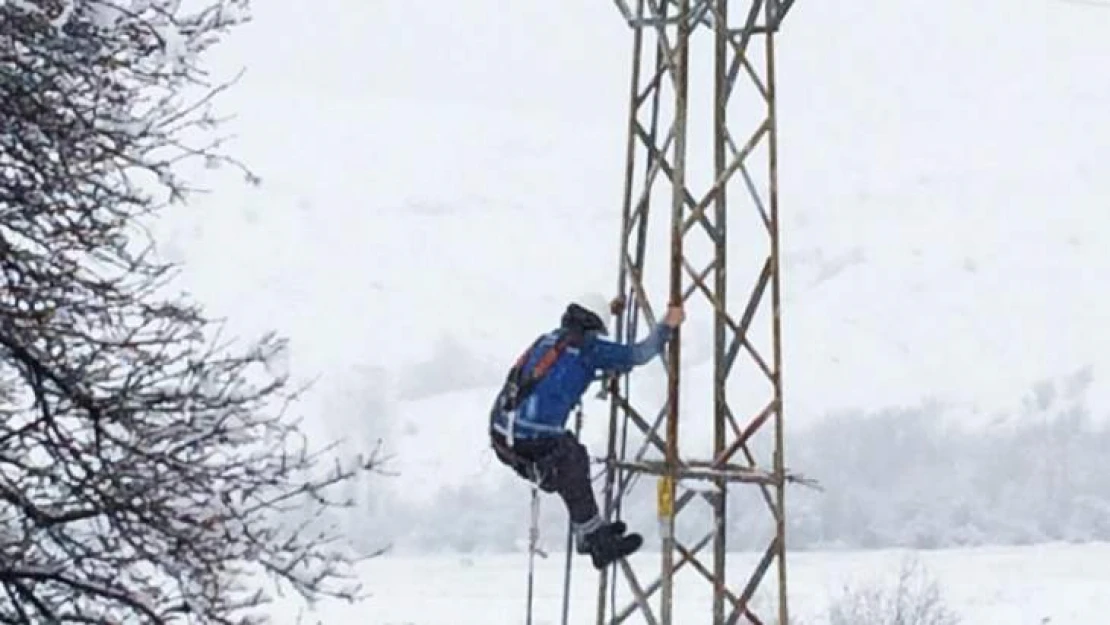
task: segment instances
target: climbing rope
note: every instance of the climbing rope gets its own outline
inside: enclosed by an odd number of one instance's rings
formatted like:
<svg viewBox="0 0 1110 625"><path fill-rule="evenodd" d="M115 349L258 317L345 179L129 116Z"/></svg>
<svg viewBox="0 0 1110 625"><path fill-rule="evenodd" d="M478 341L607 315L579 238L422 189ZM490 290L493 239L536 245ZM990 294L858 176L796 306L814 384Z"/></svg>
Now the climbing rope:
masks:
<svg viewBox="0 0 1110 625"><path fill-rule="evenodd" d="M573 529L572 522L568 519L565 558L564 581L561 625L567 625L569 616L570 585L574 544ZM583 411L582 404L578 403L576 411L575 436L580 439L583 420Z"/></svg>
<svg viewBox="0 0 1110 625"><path fill-rule="evenodd" d="M544 559L548 555L539 548L539 487L542 477L534 470L531 488L531 521L529 533L529 552L526 613L526 625L532 625L534 580L534 570L535 556L538 552Z"/></svg>
<svg viewBox="0 0 1110 625"><path fill-rule="evenodd" d="M526 625L532 625L535 570L535 557L538 553L543 559L547 557L546 552L539 547L539 486L543 477L533 466L533 470L530 488L531 492L528 569L526 608ZM568 623L569 614L570 586L574 547L573 525L568 517L562 610L562 621L563 625ZM577 405L575 435L580 437L583 419L583 412L581 404Z"/></svg>

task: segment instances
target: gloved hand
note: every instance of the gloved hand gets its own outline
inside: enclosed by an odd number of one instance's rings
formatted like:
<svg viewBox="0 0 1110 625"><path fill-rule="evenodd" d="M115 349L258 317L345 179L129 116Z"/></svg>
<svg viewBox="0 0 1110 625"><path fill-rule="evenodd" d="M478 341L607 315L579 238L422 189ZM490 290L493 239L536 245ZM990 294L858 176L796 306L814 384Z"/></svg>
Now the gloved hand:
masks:
<svg viewBox="0 0 1110 625"><path fill-rule="evenodd" d="M662 323L672 328L677 328L685 319L685 314L681 305L670 305L662 321Z"/></svg>
<svg viewBox="0 0 1110 625"><path fill-rule="evenodd" d="M626 303L624 295L619 295L610 301L609 307L611 314L615 316L620 314L624 311L625 303Z"/></svg>

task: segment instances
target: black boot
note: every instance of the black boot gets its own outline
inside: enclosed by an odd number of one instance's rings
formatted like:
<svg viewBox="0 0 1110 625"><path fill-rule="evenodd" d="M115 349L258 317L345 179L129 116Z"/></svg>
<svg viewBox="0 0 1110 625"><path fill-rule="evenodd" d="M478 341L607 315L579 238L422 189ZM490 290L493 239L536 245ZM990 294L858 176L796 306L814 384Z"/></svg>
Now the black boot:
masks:
<svg viewBox="0 0 1110 625"><path fill-rule="evenodd" d="M585 536L580 549L585 551L590 555L595 568L602 569L617 560L631 554L640 548L643 541L639 533L623 534L624 524L618 521L612 524L606 525ZM618 532L614 531L618 525L622 531Z"/></svg>
<svg viewBox="0 0 1110 625"><path fill-rule="evenodd" d="M589 548L591 537L594 533L603 532L616 536L624 534L626 530L626 524L622 521L618 520L607 524L603 524L597 529L592 532L586 534L581 539L577 541L576 548L577 553L584 555L590 553Z"/></svg>

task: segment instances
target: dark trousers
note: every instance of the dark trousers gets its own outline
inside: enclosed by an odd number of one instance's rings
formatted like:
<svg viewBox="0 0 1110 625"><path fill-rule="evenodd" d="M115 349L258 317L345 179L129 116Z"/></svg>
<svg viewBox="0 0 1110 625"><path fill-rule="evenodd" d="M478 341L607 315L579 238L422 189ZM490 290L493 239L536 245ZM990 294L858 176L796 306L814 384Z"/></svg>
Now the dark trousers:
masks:
<svg viewBox="0 0 1110 625"><path fill-rule="evenodd" d="M557 493L565 503L571 522L579 524L592 520L598 513L598 507L592 489L589 472L589 457L586 448L569 432L561 436L517 440L511 448L506 446L504 437L495 431L491 436L493 447L499 460L525 479L531 481L538 479L539 489L549 493Z"/></svg>

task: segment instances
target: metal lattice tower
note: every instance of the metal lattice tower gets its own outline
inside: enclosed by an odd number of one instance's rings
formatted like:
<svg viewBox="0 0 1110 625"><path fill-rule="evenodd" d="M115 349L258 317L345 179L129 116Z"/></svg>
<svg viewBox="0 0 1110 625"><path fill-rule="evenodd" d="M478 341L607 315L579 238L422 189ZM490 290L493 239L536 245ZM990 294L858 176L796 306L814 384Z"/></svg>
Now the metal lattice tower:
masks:
<svg viewBox="0 0 1110 625"><path fill-rule="evenodd" d="M617 335L628 343L642 337L663 311L652 310L647 293L655 287L686 305L687 321L664 356L666 394L655 384L632 385L648 373L636 372L610 384L612 402L603 508L609 518L620 517L623 503L631 500L640 477L656 478L662 554L661 574L649 583L624 560L599 579L597 624L623 623L636 613L651 625L695 622L675 615L675 583L686 575L708 582L712 594L696 622L788 624L785 551L785 485L791 478L784 469L775 87L775 35L793 0L614 0L633 31L629 130L618 287L630 303L617 323ZM758 495L769 526L763 554L742 579L728 580L726 533L729 493L738 486ZM711 326L711 380L705 380L704 396L693 378L680 380L681 365L692 340ZM676 535L676 519L696 504L708 507L708 532L687 541ZM778 586L761 606L770 615L757 615L751 600L759 587ZM752 441L768 435L769 451L759 458ZM711 489L684 490L689 479L711 484ZM701 413L685 408L701 396ZM668 256L648 254L669 245ZM641 570L646 554L631 558ZM704 548L711 550L711 562L702 563Z"/></svg>

